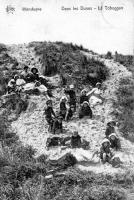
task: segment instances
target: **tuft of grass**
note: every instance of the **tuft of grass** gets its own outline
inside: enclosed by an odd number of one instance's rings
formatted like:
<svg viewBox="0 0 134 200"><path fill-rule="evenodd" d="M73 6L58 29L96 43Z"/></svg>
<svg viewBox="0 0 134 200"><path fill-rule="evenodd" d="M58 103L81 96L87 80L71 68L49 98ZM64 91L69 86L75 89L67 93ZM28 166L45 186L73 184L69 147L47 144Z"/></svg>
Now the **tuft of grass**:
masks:
<svg viewBox="0 0 134 200"><path fill-rule="evenodd" d="M71 167L63 171L64 173L60 174L56 173L51 176L47 178L46 175L51 175L50 171L52 167L47 165L46 160L47 156L43 155L35 159L34 157L35 151L30 145L25 147L17 140L11 144L3 143L2 150L2 155L0 155L0 172L1 170L0 179L0 199L9 200L42 200L46 199L51 200L58 200L63 199L67 200L69 199L74 200L78 199L79 200L84 199L101 200L106 199L111 200L126 200L125 192L125 188L131 187L134 183L134 178L133 174L129 173L123 176L115 176L99 174L95 174L91 172L83 172ZM0 128L2 123L4 125L0 132L4 131L3 136L10 135L10 125L6 119L1 118ZM15 133L11 133L12 137L15 137Z"/></svg>
<svg viewBox="0 0 134 200"><path fill-rule="evenodd" d="M81 46L75 45L71 43L53 42L36 42L28 44L33 47L36 53L36 55L40 56L40 61L42 65L42 73L45 75L49 76L54 75L58 72L61 76L61 79L64 79L64 83L68 84L72 83L78 86L84 83L95 85L95 83L99 81L101 82L105 80L108 75L108 73L107 69L103 63L94 59L84 55L82 52L89 52Z"/></svg>
<svg viewBox="0 0 134 200"><path fill-rule="evenodd" d="M131 78L125 78L121 79L119 87L116 93L117 99L117 100L114 105L117 110L118 108L118 113L117 111L116 116L118 120L120 125L119 128L121 132L122 132L124 136L132 141L134 141L134 134L133 136L134 128L134 122L133 124L134 118L134 80Z"/></svg>
<svg viewBox="0 0 134 200"><path fill-rule="evenodd" d="M116 51L115 55L114 60L125 66L128 70L132 72L132 77L124 78L121 79L119 85L119 87L116 93L117 97L117 102L116 100L114 107L118 110L115 114L119 122L119 128L120 130L126 138L133 142L134 142L134 122L133 124L134 118L134 66L134 56L130 55L126 55L118 54Z"/></svg>

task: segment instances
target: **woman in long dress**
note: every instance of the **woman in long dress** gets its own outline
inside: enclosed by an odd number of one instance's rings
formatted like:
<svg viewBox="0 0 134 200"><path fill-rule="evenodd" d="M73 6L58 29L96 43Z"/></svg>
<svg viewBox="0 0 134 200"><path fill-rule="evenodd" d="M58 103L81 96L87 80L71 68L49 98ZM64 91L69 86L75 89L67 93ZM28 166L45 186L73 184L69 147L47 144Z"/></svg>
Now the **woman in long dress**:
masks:
<svg viewBox="0 0 134 200"><path fill-rule="evenodd" d="M102 92L101 87L101 83L98 82L96 85L96 87L91 90L91 91L87 93L88 98L89 96L89 101L92 106L95 106L97 104L102 104L104 99L101 97Z"/></svg>

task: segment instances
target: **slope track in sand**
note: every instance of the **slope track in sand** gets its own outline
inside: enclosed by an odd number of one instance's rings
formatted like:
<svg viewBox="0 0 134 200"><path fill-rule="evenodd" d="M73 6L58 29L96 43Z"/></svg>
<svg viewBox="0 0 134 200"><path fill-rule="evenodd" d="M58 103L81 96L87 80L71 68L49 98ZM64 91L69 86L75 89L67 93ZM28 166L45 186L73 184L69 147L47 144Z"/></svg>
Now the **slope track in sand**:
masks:
<svg viewBox="0 0 134 200"><path fill-rule="evenodd" d="M20 139L24 145L30 145L37 150L37 155L48 154L50 158L57 158L69 151L70 151L76 156L79 161L86 161L86 165L77 165L82 170L93 171L97 173L103 172L104 173L114 173L123 172L129 168L133 168L134 160L134 145L122 137L118 130L117 131L121 139L122 151L118 153L120 157L124 164L124 168L122 170L121 168L115 169L108 165L103 165L98 162L98 158L94 158L91 162L92 153L98 149L102 140L104 137L104 135L106 124L109 120L113 119L112 113L113 109L112 101L117 99L115 93L119 85L120 78L133 76L124 66L114 62L115 61L103 59L98 56L94 59L97 59L104 62L109 70L110 74L109 78L103 83L106 89L104 92L105 101L103 105L97 105L93 110L94 116L92 120L88 119L82 120L75 118L71 122L63 124L66 131L66 135L70 135L73 130L79 130L79 134L83 137L90 142L90 150L86 151L81 149L73 150L67 149L63 150L60 148L54 148L49 151L46 150L45 145L48 136L51 136L48 132L48 126L45 120L44 114L44 110L46 99L42 96L31 96L29 106L27 112L21 114L17 121L14 121L12 124L13 129L15 129ZM25 44L20 46L14 46L11 50L10 54L17 58L22 63L28 64L32 57L32 63L40 69L41 67L37 57L36 57L33 48L28 48ZM64 94L61 88L57 88L53 93L55 97L52 99L54 103L54 109L57 111L60 97ZM50 80L54 85L57 84L58 86L59 79L58 75L50 78ZM88 57L94 57L94 55L88 53L82 52L84 54Z"/></svg>

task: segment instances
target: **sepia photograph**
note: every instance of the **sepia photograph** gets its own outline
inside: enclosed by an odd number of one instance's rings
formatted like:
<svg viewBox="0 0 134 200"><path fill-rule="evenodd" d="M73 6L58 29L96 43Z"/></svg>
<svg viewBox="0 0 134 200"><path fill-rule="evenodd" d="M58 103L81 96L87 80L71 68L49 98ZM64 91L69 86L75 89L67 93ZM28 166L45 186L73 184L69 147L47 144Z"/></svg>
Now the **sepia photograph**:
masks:
<svg viewBox="0 0 134 200"><path fill-rule="evenodd" d="M134 200L134 0L129 0L9 0L0 0L0 200Z"/></svg>

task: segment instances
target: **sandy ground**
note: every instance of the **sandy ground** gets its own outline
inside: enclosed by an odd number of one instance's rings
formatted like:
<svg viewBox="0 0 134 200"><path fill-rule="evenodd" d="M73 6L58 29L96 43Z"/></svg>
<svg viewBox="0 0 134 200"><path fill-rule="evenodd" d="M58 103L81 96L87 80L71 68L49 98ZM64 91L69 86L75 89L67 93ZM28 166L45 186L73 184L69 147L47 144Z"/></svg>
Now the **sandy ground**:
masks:
<svg viewBox="0 0 134 200"><path fill-rule="evenodd" d="M102 139L103 141L105 131L106 123L110 120L114 119L111 113L113 111L113 107L112 103L114 99L116 100L115 92L118 87L119 80L123 77L128 77L132 74L122 65L120 65L111 60L107 60L96 57L100 60L106 65L110 72L110 77L104 82L103 86L106 88L103 95L105 99L104 105L97 105L93 110L93 119L85 119L79 120L76 116L72 121L67 123L65 121L63 124L65 131L65 135L71 135L73 130L78 130L80 135L85 139L90 142L90 149L86 151L87 150L79 149L74 150L68 149L54 148L48 151L47 151L45 146L47 138L51 135L48 132L48 126L45 120L44 111L46 99L44 96L31 96L29 106L27 112L21 114L17 121L12 122L12 128L16 131L20 139L24 145L30 145L37 150L36 156L43 154L47 154L52 159L58 158L63 155L68 151L74 154L81 164L76 166L82 170L93 171L97 173L121 173L129 168L133 169L134 159L134 145L122 137L118 130L117 131L118 135L120 136L122 148L121 152L117 152L116 155L119 155L123 164L122 168L114 168L107 164L105 165L100 164L99 160L96 156L92 159L93 152L99 149ZM33 49L28 48L25 46L19 48L16 46L11 50L11 54L18 59L27 64L28 59L34 58L33 63L40 67L40 63L38 62L38 58L35 57ZM54 103L54 110L57 110L59 105L59 100L63 93L63 91L59 88L52 92L57 97L52 99ZM49 80L55 85L58 85L59 79L58 75L53 77ZM93 57L93 55L82 52L88 57Z"/></svg>

